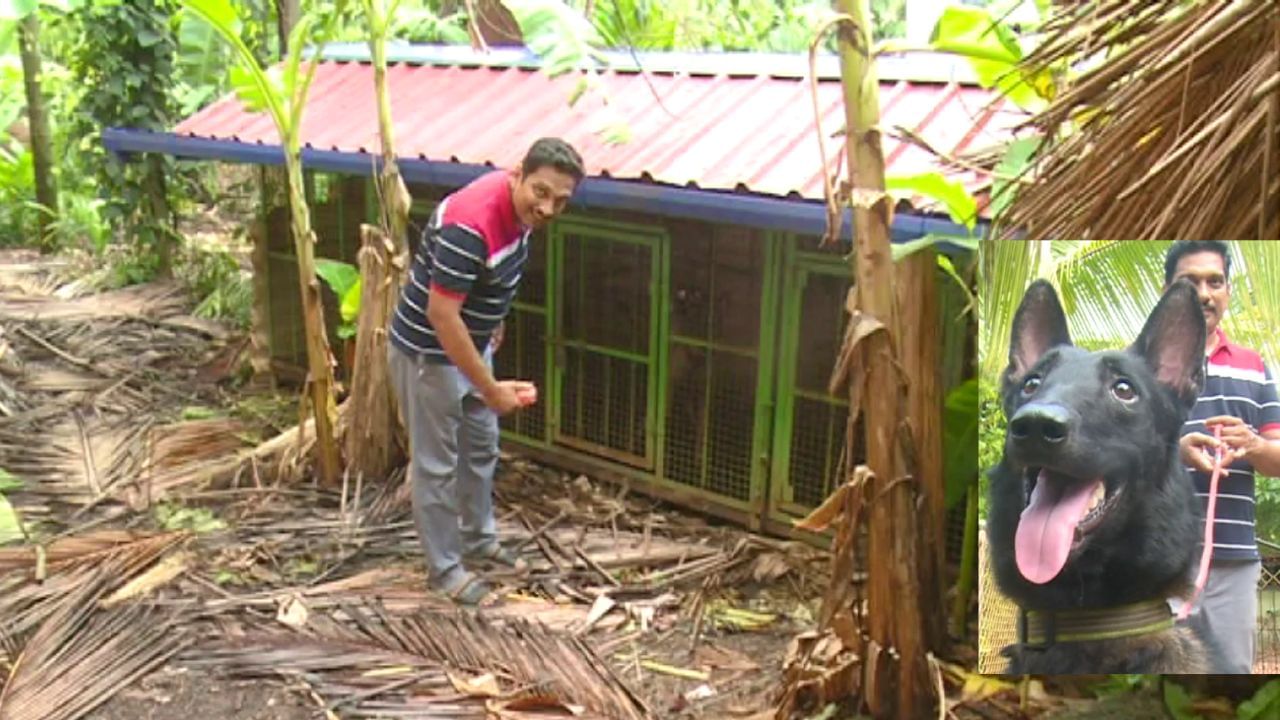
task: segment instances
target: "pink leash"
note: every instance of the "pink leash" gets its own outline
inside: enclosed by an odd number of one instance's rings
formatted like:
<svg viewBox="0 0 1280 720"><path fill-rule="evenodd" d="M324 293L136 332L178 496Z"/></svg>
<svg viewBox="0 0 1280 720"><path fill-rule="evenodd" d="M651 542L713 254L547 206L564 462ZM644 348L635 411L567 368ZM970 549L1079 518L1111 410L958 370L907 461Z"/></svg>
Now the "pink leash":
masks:
<svg viewBox="0 0 1280 720"><path fill-rule="evenodd" d="M1211 478L1205 523L1204 542L1200 564L1192 596L1182 606L1178 615L1178 620L1185 620L1188 616L1193 603L1198 599L1207 581L1213 544L1213 530L1219 479L1222 473L1222 452L1220 444L1215 450L1214 466ZM1221 434L1221 425L1214 427L1214 438L1220 442Z"/></svg>

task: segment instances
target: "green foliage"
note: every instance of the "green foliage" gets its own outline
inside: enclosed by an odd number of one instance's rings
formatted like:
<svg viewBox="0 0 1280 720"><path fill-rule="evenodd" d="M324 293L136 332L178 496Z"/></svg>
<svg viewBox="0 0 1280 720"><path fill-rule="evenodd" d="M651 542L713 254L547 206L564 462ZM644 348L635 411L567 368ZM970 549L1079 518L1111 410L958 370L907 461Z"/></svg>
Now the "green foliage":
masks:
<svg viewBox="0 0 1280 720"><path fill-rule="evenodd" d="M798 52L807 50L815 29L822 18L832 13L830 3L816 0L732 0L728 3L717 0L615 0L611 2L594 3L591 21L605 47L650 50L684 50ZM886 0L890 4L897 4L897 14L902 15L902 0Z"/></svg>
<svg viewBox="0 0 1280 720"><path fill-rule="evenodd" d="M1280 542L1280 483L1271 480L1255 482L1256 519L1255 533L1259 537L1274 542Z"/></svg>
<svg viewBox="0 0 1280 720"><path fill-rule="evenodd" d="M25 18L30 14L35 13L37 8L47 8L65 13L69 10L73 10L84 4L84 0L0 0L0 23L4 20L19 20Z"/></svg>
<svg viewBox="0 0 1280 720"><path fill-rule="evenodd" d="M510 10L520 26L526 45L543 60L542 69L553 77L575 69L585 69L596 64L603 65L608 63L597 49L604 43L601 36L594 26L580 14L568 6L561 0L504 0L504 4Z"/></svg>
<svg viewBox="0 0 1280 720"><path fill-rule="evenodd" d="M873 34L873 39L896 38L904 37L906 33L906 0L870 0L870 8L874 25Z"/></svg>
<svg viewBox="0 0 1280 720"><path fill-rule="evenodd" d="M943 438L946 491L946 506L949 510L965 497L969 487L976 481L978 469L978 382L976 378L971 378L952 390L945 399Z"/></svg>
<svg viewBox="0 0 1280 720"><path fill-rule="evenodd" d="M0 145L0 246L25 244L28 239L37 235L37 207L33 201L35 194L33 156L29 150L22 148L15 154L7 154Z"/></svg>
<svg viewBox="0 0 1280 720"><path fill-rule="evenodd" d="M469 37L466 27L466 16L460 12L442 16L430 7L425 5L418 7L405 7L401 5L392 21L390 36L411 42L422 43L469 44ZM366 39L362 36L355 39Z"/></svg>
<svg viewBox="0 0 1280 720"><path fill-rule="evenodd" d="M11 473L3 468L0 468L0 492L7 492L21 489L24 485L21 479Z"/></svg>
<svg viewBox="0 0 1280 720"><path fill-rule="evenodd" d="M161 503L155 506L154 511L156 522L166 530L189 530L201 534L226 529L227 524L206 508L189 508L176 503Z"/></svg>
<svg viewBox="0 0 1280 720"><path fill-rule="evenodd" d="M1107 676L1105 680L1091 686L1090 691L1098 698L1102 698L1129 693L1145 687L1152 687L1158 683L1160 675L1118 674Z"/></svg>
<svg viewBox="0 0 1280 720"><path fill-rule="evenodd" d="M977 202L960 181L949 180L936 170L925 173L907 176L888 176L885 180L887 191L904 190L922 195L943 204L952 220L972 231L977 221Z"/></svg>
<svg viewBox="0 0 1280 720"><path fill-rule="evenodd" d="M21 480L4 469L0 467L0 545L26 538L26 533L17 511L12 507L3 493L21 489L23 485Z"/></svg>
<svg viewBox="0 0 1280 720"><path fill-rule="evenodd" d="M1018 139L1009 144L995 169L991 199L991 209L993 216L999 218L1010 204L1019 185L1017 180L1028 167L1031 157L1039 147L1043 137L1037 135Z"/></svg>
<svg viewBox="0 0 1280 720"><path fill-rule="evenodd" d="M170 177L176 172L173 158L154 155L141 162L121 163L106 155L98 135L104 127L125 127L165 130L175 121L173 96L177 42L170 22L173 6L170 0L137 0L126 3L92 3L74 14L80 28L68 64L78 92L68 136L79 138L73 150L81 168L94 168L103 217L108 225L122 229L137 256L130 279L143 279L157 271L175 243Z"/></svg>
<svg viewBox="0 0 1280 720"><path fill-rule="evenodd" d="M246 331L251 325L253 302L252 274L242 267L236 256L229 249L193 246L183 249L174 269L175 279L188 290L191 295L199 300L194 312L195 316L224 321Z"/></svg>
<svg viewBox="0 0 1280 720"><path fill-rule="evenodd" d="M225 45L217 41L214 29L206 22L197 16L180 13L176 15L178 51L176 58L177 79L174 89L174 94L180 115L189 115L213 99L225 89L227 70L231 56Z"/></svg>
<svg viewBox="0 0 1280 720"><path fill-rule="evenodd" d="M17 511L12 506L4 495L0 493L0 546L26 539L26 533Z"/></svg>
<svg viewBox="0 0 1280 720"><path fill-rule="evenodd" d="M989 382L984 379L979 383L978 422L977 448L980 490L979 499L980 515L985 517L986 511L988 472L999 463L1003 450L1006 423L1000 403L998 389L994 382Z"/></svg>
<svg viewBox="0 0 1280 720"><path fill-rule="evenodd" d="M180 416L183 421L206 420L216 418L220 416L220 412L214 409L202 406L187 406L182 409Z"/></svg>
<svg viewBox="0 0 1280 720"><path fill-rule="evenodd" d="M1237 720L1261 720L1280 717L1280 679L1273 679L1262 686L1251 699L1244 701L1237 709Z"/></svg>
<svg viewBox="0 0 1280 720"><path fill-rule="evenodd" d="M18 20L25 17L35 10L38 4L38 0L0 0L0 20Z"/></svg>
<svg viewBox="0 0 1280 720"><path fill-rule="evenodd" d="M938 235L928 235L917 239L899 243L893 243L891 249L892 259L897 262L923 249L935 246L940 243L948 243L962 247L972 252L976 252L980 246L980 239L976 237L969 237Z"/></svg>
<svg viewBox="0 0 1280 720"><path fill-rule="evenodd" d="M102 283L106 289L116 289L147 282L156 278L160 270L159 256L136 247L109 247L99 254L105 276Z"/></svg>
<svg viewBox="0 0 1280 720"><path fill-rule="evenodd" d="M980 84L984 87L997 89L1022 108L1029 111L1041 110L1054 95L1056 88L1053 74L1048 68L1033 72L1018 66L1025 55L1020 41L1012 30L986 9L956 4L945 9L938 22L930 44L935 50L960 54L968 59Z"/></svg>
<svg viewBox="0 0 1280 720"><path fill-rule="evenodd" d="M1192 698L1183 686L1171 682L1164 682L1163 687L1163 700L1166 712L1175 720L1201 720L1201 716L1195 711Z"/></svg>
<svg viewBox="0 0 1280 720"><path fill-rule="evenodd" d="M308 63L304 68L302 60L309 49L321 46L333 38L335 29L347 15L347 0L315 6L302 16L291 31L288 41L289 53L282 64L264 71L259 59L241 35L234 6L227 0L180 0L183 8L190 14L203 20L230 49L233 64L229 71L233 88L250 109L269 112L285 147L287 165L295 172L299 150L299 131L309 89L318 64Z"/></svg>
<svg viewBox="0 0 1280 720"><path fill-rule="evenodd" d="M81 0L31 3L40 8L41 87L52 131L59 202L55 221L51 226L56 246L101 246L107 235L91 171L85 171L77 153L72 151L83 141L70 122L75 116L81 89L72 74L62 62L78 39L80 24L64 13L82 6ZM0 245L26 245L38 234L37 219L49 210L35 204L32 156L24 143L9 135L9 130L20 117L25 106L25 92L16 39L16 22L0 18Z"/></svg>
<svg viewBox="0 0 1280 720"><path fill-rule="evenodd" d="M356 323L359 313L362 289L361 279L357 268L349 263L318 257L315 261L317 275L325 282L338 298L341 319L337 331L338 338L345 339L354 337L356 332Z"/></svg>

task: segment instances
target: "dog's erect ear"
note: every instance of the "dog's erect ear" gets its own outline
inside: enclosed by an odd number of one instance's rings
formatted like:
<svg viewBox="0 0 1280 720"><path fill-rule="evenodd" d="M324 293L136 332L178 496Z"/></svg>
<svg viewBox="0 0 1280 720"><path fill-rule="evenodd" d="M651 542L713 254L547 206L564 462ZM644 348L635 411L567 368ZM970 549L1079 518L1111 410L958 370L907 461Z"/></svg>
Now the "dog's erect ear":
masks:
<svg viewBox="0 0 1280 720"><path fill-rule="evenodd" d="M1195 288L1185 281L1177 281L1168 288L1149 317L1141 333L1129 350L1144 357L1160 382L1173 389L1183 403L1189 408L1194 404L1204 382L1204 350L1206 339L1206 327L1201 306Z"/></svg>
<svg viewBox="0 0 1280 720"><path fill-rule="evenodd" d="M1063 345L1071 345L1064 312L1054 289L1046 280L1037 280L1028 287L1014 318L1009 349L1009 364L1005 371L1004 376L1006 382L1017 381L1053 347Z"/></svg>

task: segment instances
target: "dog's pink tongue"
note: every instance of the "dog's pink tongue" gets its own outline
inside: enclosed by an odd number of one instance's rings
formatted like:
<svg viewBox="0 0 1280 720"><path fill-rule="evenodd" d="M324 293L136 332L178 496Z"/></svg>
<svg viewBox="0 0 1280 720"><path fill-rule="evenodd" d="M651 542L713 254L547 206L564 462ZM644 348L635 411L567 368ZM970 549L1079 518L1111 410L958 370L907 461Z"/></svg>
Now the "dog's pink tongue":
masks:
<svg viewBox="0 0 1280 720"><path fill-rule="evenodd" d="M1027 508L1023 511L1016 531L1015 546L1016 562L1021 573L1028 581L1038 584L1047 583L1057 576L1065 564L1070 552L1076 526L1086 513L1089 502L1097 486L1102 482L1100 478L1091 482L1064 482L1051 476L1042 470L1039 474Z"/></svg>

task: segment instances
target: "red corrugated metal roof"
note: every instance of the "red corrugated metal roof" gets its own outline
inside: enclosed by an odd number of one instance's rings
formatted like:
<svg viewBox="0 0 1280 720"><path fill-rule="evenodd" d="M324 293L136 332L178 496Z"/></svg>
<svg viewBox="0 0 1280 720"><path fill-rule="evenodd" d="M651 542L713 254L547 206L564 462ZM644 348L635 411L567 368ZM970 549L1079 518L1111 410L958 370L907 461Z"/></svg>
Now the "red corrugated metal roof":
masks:
<svg viewBox="0 0 1280 720"><path fill-rule="evenodd" d="M571 108L567 103L581 76L567 74L555 79L527 68L395 64L388 69L397 151L401 157L510 167L517 163L532 140L544 136L562 136L582 152L590 175L713 189L821 199L823 188L808 80L793 77L710 75L608 71L598 74L598 90L587 93ZM1019 114L987 90L953 82L886 81L881 84L882 126L888 133L898 125L909 129L940 151L954 156L1005 140ZM317 149L380 153L372 68L364 63L324 61L318 67L302 129L303 144ZM268 115L246 112L239 100L227 96L185 120L174 130L179 134L252 143L278 144L278 136ZM938 161L923 149L885 136L884 145L888 173L902 176L939 168ZM845 125L839 80L818 81L823 130L829 137ZM619 120L631 130L629 143L607 145L598 130ZM950 173L973 187L985 180L974 172ZM832 139L827 145L833 166L843 149L843 143Z"/></svg>

